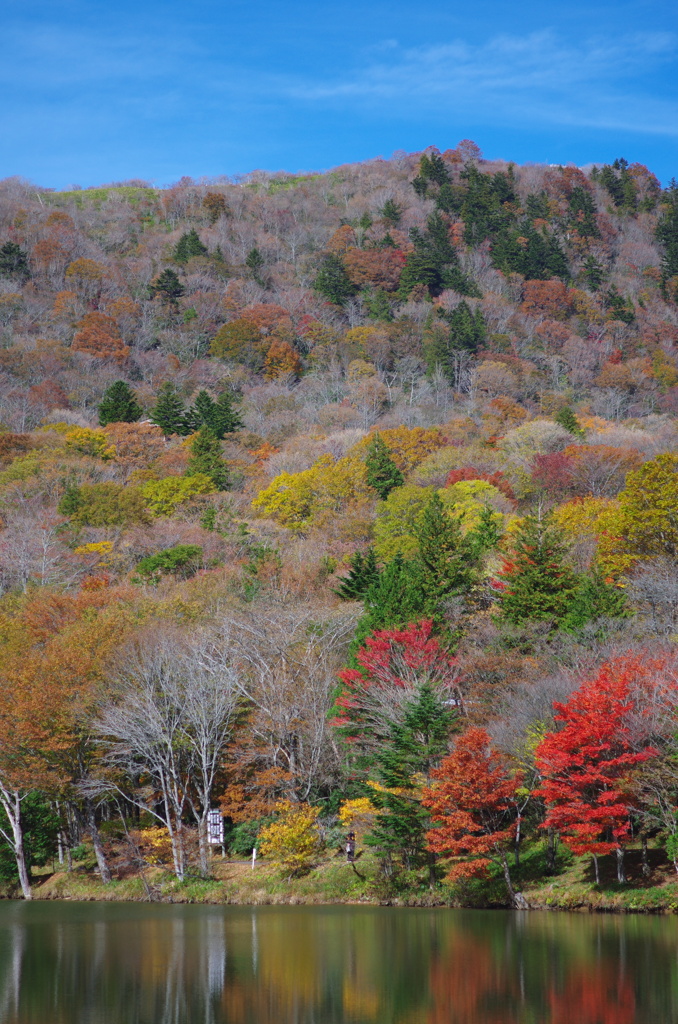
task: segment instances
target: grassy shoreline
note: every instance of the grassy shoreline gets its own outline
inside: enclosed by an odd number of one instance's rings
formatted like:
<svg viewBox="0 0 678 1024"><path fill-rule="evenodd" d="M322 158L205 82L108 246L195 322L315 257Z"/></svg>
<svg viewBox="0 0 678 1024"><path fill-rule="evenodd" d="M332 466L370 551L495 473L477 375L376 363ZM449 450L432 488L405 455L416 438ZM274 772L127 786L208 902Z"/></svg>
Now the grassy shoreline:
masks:
<svg viewBox="0 0 678 1024"><path fill-rule="evenodd" d="M452 886L442 883L431 889L422 875L412 872L388 884L380 877L377 859L367 851L353 867L340 856L326 858L304 876L290 879L282 876L278 868L261 860L253 871L250 865L241 861L214 859L211 878L192 876L180 883L168 870L153 866L142 873L132 871L104 886L89 863L75 865L72 871L36 869L33 888L33 900L124 902L156 902L229 905L326 905L330 904L503 909L510 907L505 888L499 877ZM639 851L630 851L628 858L629 883L621 886L612 875L613 865L601 862L601 884L595 885L588 858L570 858L559 865L558 873L545 877L539 871L539 858L528 851L516 873L516 885L526 898L530 909L577 912L678 914L678 875L652 851L650 878L643 876ZM21 898L19 891L9 884L0 893L3 899Z"/></svg>

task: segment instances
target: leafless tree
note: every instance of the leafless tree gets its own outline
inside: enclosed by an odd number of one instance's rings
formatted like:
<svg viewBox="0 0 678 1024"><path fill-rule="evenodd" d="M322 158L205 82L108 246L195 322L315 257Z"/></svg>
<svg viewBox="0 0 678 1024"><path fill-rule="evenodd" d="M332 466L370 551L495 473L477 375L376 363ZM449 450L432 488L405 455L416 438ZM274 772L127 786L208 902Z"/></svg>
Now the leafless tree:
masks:
<svg viewBox="0 0 678 1024"><path fill-rule="evenodd" d="M207 820L216 774L238 716L241 700L234 670L227 659L206 658L207 641L200 637L190 642L184 637L168 632L155 641L148 635L125 654L114 697L102 708L96 728L102 743L104 764L112 774L102 780L101 785L115 789L155 816L168 830L172 846L175 873L180 880L184 878L187 866L183 832L185 815L192 814L199 831L201 871L208 872ZM127 782L110 780L139 780L142 785L130 794Z"/></svg>
<svg viewBox="0 0 678 1024"><path fill-rule="evenodd" d="M345 612L323 615L315 608L278 608L252 612L247 618L230 618L224 621L211 652L210 664L220 665L232 659L237 667L236 684L238 692L251 708L250 726L253 745L263 765L284 769L290 779L290 800L306 800L314 787L330 782L336 777L339 756L328 722L338 670L344 662L355 624L355 614Z"/></svg>

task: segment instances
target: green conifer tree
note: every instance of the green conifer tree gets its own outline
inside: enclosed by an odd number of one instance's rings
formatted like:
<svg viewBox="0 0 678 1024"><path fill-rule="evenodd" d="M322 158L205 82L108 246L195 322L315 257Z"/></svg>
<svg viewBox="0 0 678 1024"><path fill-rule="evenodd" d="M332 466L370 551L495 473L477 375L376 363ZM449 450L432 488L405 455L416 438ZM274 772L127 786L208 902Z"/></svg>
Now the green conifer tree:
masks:
<svg viewBox="0 0 678 1024"><path fill-rule="evenodd" d="M355 639L352 647L353 653L361 646L367 636L377 630L404 627L426 615L427 611L426 601L419 584L417 568L413 561L404 559L398 554L380 573L375 581L369 586L364 595L365 611L357 623Z"/></svg>
<svg viewBox="0 0 678 1024"><path fill-rule="evenodd" d="M6 241L0 248L0 277L15 277L26 280L30 275L28 260L26 252L16 243L11 241Z"/></svg>
<svg viewBox="0 0 678 1024"><path fill-rule="evenodd" d="M339 585L333 592L344 600L361 600L366 593L379 580L379 570L374 549L371 545L364 554L359 551L352 556L349 562L349 572L340 581Z"/></svg>
<svg viewBox="0 0 678 1024"><path fill-rule="evenodd" d="M518 625L531 620L553 620L557 625L565 617L580 585L580 578L566 562L568 551L562 532L553 526L549 516L526 516L513 539L511 554L499 576L504 585L499 602L501 616L509 622Z"/></svg>
<svg viewBox="0 0 678 1024"><path fill-rule="evenodd" d="M129 423L138 421L143 411L137 400L134 392L125 381L117 381L106 389L98 408L98 416L100 425L105 426L110 423L119 422Z"/></svg>
<svg viewBox="0 0 678 1024"><path fill-rule="evenodd" d="M264 258L258 248L254 247L249 252L245 260L245 264L250 270L254 278L258 280L261 272L265 264Z"/></svg>
<svg viewBox="0 0 678 1024"><path fill-rule="evenodd" d="M437 619L441 610L441 603L447 598L468 593L478 580L477 562L472 541L462 535L461 518L450 516L446 511L438 494L434 491L417 524L416 535L419 547L416 561L419 567L418 581L425 604L426 614Z"/></svg>
<svg viewBox="0 0 678 1024"><path fill-rule="evenodd" d="M166 268L149 287L149 291L151 298L159 297L165 304L175 308L177 307L177 299L184 294L184 288L179 279L175 271L170 268Z"/></svg>
<svg viewBox="0 0 678 1024"><path fill-rule="evenodd" d="M187 263L190 258L197 256L208 256L208 249L202 242L195 229L192 229L182 235L174 250L174 260L179 263L183 264Z"/></svg>
<svg viewBox="0 0 678 1024"><path fill-rule="evenodd" d="M393 861L396 857L407 871L428 862L433 869L433 860L426 850L426 833L430 825L429 812L422 805L418 795L422 780L429 781L432 770L445 754L455 714L434 692L427 681L422 681L414 698L407 705L402 724L392 724L389 737L376 755L376 772L384 790L373 790L369 797L379 810L374 825L366 839L367 844L377 848L388 873L393 867Z"/></svg>
<svg viewBox="0 0 678 1024"><path fill-rule="evenodd" d="M243 424L238 415L232 408L232 396L225 390L215 401L204 389L198 393L191 413L196 424L194 429L198 429L203 424L209 426L221 441L227 433L231 433L241 428Z"/></svg>
<svg viewBox="0 0 678 1024"><path fill-rule="evenodd" d="M209 426L203 425L191 441L190 452L191 452L186 471L186 476L192 476L198 474L204 474L210 477L219 490L227 490L229 485L229 473L223 458L221 443L214 432Z"/></svg>
<svg viewBox="0 0 678 1024"><path fill-rule="evenodd" d="M585 433L582 429L573 410L569 406L565 406L558 412L554 418L556 422L575 437L582 438Z"/></svg>
<svg viewBox="0 0 678 1024"><path fill-rule="evenodd" d="M393 460L389 449L380 434L376 433L370 442L366 456L367 482L378 494L381 500L386 500L391 491L405 483L403 475Z"/></svg>
<svg viewBox="0 0 678 1024"><path fill-rule="evenodd" d="M337 305L344 305L349 298L356 294L356 288L351 281L340 257L333 253L329 253L325 257L313 284L315 290L326 297L329 301Z"/></svg>
<svg viewBox="0 0 678 1024"><path fill-rule="evenodd" d="M183 436L191 431L186 426L184 406L175 386L171 382L167 382L159 388L156 404L150 414L150 420L162 428L164 435L178 434Z"/></svg>
<svg viewBox="0 0 678 1024"><path fill-rule="evenodd" d="M560 628L567 632L575 632L590 622L600 619L621 618L628 615L628 606L625 594L617 587L606 582L599 570L594 568L590 574L580 574L578 587L568 605L567 611L560 622Z"/></svg>

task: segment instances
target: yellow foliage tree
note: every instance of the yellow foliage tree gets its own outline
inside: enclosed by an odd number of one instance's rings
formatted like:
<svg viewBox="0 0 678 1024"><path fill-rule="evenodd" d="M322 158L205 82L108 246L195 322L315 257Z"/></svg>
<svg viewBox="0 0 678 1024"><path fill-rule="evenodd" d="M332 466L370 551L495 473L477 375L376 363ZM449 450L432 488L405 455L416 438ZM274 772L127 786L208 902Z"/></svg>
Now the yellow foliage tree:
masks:
<svg viewBox="0 0 678 1024"><path fill-rule="evenodd" d="M82 427L74 427L66 432L65 437L66 446L71 449L107 461L113 459L117 454L115 446L111 444L109 438L103 430L93 429Z"/></svg>
<svg viewBox="0 0 678 1024"><path fill-rule="evenodd" d="M198 495L213 494L217 489L211 478L205 474L199 473L189 477L170 476L160 480L148 481L142 488L143 496L151 513L157 517L171 516L179 505Z"/></svg>
<svg viewBox="0 0 678 1024"><path fill-rule="evenodd" d="M363 461L347 456L336 461L331 455L324 455L309 469L295 474L281 473L262 491L252 503L254 511L293 530L302 531L313 525L320 525L328 516L343 510L347 507L369 502L372 497L366 479L366 468Z"/></svg>
<svg viewBox="0 0 678 1024"><path fill-rule="evenodd" d="M563 530L568 540L572 543L588 539L596 545L594 560L605 578L615 580L625 575L636 560L633 555L624 550L623 536L625 531L624 518L619 501L607 498L586 497L574 499L555 508L553 512L554 524Z"/></svg>
<svg viewBox="0 0 678 1024"><path fill-rule="evenodd" d="M400 426L393 428L379 431L381 437L388 447L395 463L404 474L408 474L428 456L446 446L447 442L445 436L439 428L429 428ZM372 437L368 435L351 448L347 455L365 459Z"/></svg>
<svg viewBox="0 0 678 1024"><path fill-rule="evenodd" d="M377 810L368 797L363 797L355 799L344 801L341 806L339 813L339 819L344 828L361 836L372 827Z"/></svg>
<svg viewBox="0 0 678 1024"><path fill-rule="evenodd" d="M318 808L305 804L295 805L288 802L281 802L277 808L278 818L259 833L259 852L289 873L289 877L302 874L310 868L320 849L320 838L317 827L317 820L320 812Z"/></svg>

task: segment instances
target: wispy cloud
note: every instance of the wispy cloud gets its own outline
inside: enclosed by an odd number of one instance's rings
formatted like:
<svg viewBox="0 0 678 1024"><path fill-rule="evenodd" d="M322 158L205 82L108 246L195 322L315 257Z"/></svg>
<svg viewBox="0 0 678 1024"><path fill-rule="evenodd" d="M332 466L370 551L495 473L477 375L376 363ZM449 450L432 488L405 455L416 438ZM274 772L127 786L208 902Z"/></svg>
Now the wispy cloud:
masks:
<svg viewBox="0 0 678 1024"><path fill-rule="evenodd" d="M578 46L560 39L551 31L540 31L522 37L498 35L477 46L461 41L407 49L389 40L378 54L373 50L362 64L340 77L288 82L288 95L309 103L358 103L370 107L396 104L408 113L424 104L449 105L457 114L474 115L479 120L544 122L678 135L678 101L658 94L656 79L653 87L643 82L656 76L659 67L675 63L678 56L678 37L671 33L638 33L617 38L581 40Z"/></svg>

